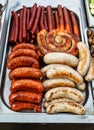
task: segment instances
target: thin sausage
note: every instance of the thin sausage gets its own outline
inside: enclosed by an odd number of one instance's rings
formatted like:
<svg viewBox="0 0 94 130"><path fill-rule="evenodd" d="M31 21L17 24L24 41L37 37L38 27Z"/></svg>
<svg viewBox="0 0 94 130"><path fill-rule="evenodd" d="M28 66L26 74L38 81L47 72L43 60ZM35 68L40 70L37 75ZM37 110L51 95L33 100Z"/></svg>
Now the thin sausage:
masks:
<svg viewBox="0 0 94 130"><path fill-rule="evenodd" d="M16 102L10 105L10 109L14 110L12 111L17 111L30 110L34 110L36 112L41 112L42 111L42 107L41 104L35 104L22 102Z"/></svg>
<svg viewBox="0 0 94 130"><path fill-rule="evenodd" d="M43 17L45 29L48 31L47 19L46 14L44 13Z"/></svg>
<svg viewBox="0 0 94 130"><path fill-rule="evenodd" d="M27 13L27 9L24 5L23 8L23 39L26 40L26 21Z"/></svg>
<svg viewBox="0 0 94 130"><path fill-rule="evenodd" d="M13 81L10 88L11 92L24 91L30 91L38 93L42 92L44 89L44 88L42 84L39 80L26 79L23 79L19 80Z"/></svg>
<svg viewBox="0 0 94 130"><path fill-rule="evenodd" d="M15 58L14 57L11 61L10 60L7 64L8 69L12 69L20 67L30 67L39 68L39 64L38 60L35 59L35 58L28 56L20 56Z"/></svg>
<svg viewBox="0 0 94 130"><path fill-rule="evenodd" d="M31 9L31 15L27 28L29 30L31 30L32 27L36 16L37 8L37 4L35 3Z"/></svg>
<svg viewBox="0 0 94 130"><path fill-rule="evenodd" d="M56 29L59 29L59 20L57 11L55 11L55 23Z"/></svg>
<svg viewBox="0 0 94 130"><path fill-rule="evenodd" d="M59 27L60 31L64 31L64 19L62 7L61 5L58 5L57 9L59 20Z"/></svg>
<svg viewBox="0 0 94 130"><path fill-rule="evenodd" d="M17 42L18 38L18 16L16 12L12 11L12 13L14 21L15 32L14 35L14 42Z"/></svg>
<svg viewBox="0 0 94 130"><path fill-rule="evenodd" d="M19 20L20 18L19 27L19 42L21 43L23 40L23 26L22 28L23 22L23 11L22 9L20 13L20 17Z"/></svg>
<svg viewBox="0 0 94 130"><path fill-rule="evenodd" d="M45 29L44 22L44 18L43 20L44 16L44 9L46 8L42 7L41 15L40 20L40 30Z"/></svg>
<svg viewBox="0 0 94 130"><path fill-rule="evenodd" d="M13 51L20 49L28 49L35 50L36 52L37 48L35 45L27 43L21 43L16 45L12 48L12 52Z"/></svg>
<svg viewBox="0 0 94 130"><path fill-rule="evenodd" d="M38 93L40 94L36 93L27 91L18 91L20 92L11 93L9 96L9 100L10 104L16 102L16 101L23 102L36 103L40 103L42 100L42 94Z"/></svg>
<svg viewBox="0 0 94 130"><path fill-rule="evenodd" d="M23 56L30 56L36 59L40 58L39 57L37 53L33 50L29 49L20 49L16 50L8 54L8 59L9 61L16 57Z"/></svg>
<svg viewBox="0 0 94 130"><path fill-rule="evenodd" d="M80 31L77 19L75 15L72 11L70 11L70 15L71 17L72 23L74 34L78 36L80 39Z"/></svg>
<svg viewBox="0 0 94 130"><path fill-rule="evenodd" d="M41 11L42 7L41 9L41 6L39 6L37 11L36 18L34 22L34 24L31 30L31 33L34 34L36 33L38 24L40 19Z"/></svg>
<svg viewBox="0 0 94 130"><path fill-rule="evenodd" d="M12 80L16 79L14 80L19 79L32 78L34 78L39 79L42 75L42 71L41 73L40 69L33 68L29 67L20 67L22 68L17 68L11 71L10 70L9 77L11 80Z"/></svg>
<svg viewBox="0 0 94 130"><path fill-rule="evenodd" d="M47 11L47 18L48 28L49 30L47 31L51 31L53 29L52 16L52 7L51 6L47 6L46 13Z"/></svg>
<svg viewBox="0 0 94 130"><path fill-rule="evenodd" d="M64 17L65 26L65 30L69 33L70 33L74 32L72 30L72 25L70 17L69 10L65 7L63 7Z"/></svg>

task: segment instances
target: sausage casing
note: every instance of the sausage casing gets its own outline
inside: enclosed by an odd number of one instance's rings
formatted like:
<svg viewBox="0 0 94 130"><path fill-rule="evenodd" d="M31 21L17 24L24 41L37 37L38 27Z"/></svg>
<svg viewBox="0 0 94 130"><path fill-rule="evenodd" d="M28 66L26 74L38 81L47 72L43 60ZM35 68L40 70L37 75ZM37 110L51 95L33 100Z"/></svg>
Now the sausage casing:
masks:
<svg viewBox="0 0 94 130"><path fill-rule="evenodd" d="M22 68L17 68L11 71L10 70L9 77L11 80L21 79L30 78L34 78L39 79L42 75L42 73L40 69L38 69L30 67L20 67Z"/></svg>
<svg viewBox="0 0 94 130"><path fill-rule="evenodd" d="M10 88L11 92L15 92L23 90L24 91L30 91L39 93L42 92L44 88L41 82L37 80L26 79L23 79L19 80L13 81Z"/></svg>
<svg viewBox="0 0 94 130"><path fill-rule="evenodd" d="M39 64L38 60L32 57L28 56L20 56L15 58L14 57L11 61L10 60L7 64L8 69L12 69L10 70L20 67L30 67L39 68Z"/></svg>
<svg viewBox="0 0 94 130"><path fill-rule="evenodd" d="M36 103L40 103L42 99L42 94L34 93L35 92L23 91L18 91L20 92L11 93L9 96L9 100L10 104L15 102L18 101L23 102Z"/></svg>

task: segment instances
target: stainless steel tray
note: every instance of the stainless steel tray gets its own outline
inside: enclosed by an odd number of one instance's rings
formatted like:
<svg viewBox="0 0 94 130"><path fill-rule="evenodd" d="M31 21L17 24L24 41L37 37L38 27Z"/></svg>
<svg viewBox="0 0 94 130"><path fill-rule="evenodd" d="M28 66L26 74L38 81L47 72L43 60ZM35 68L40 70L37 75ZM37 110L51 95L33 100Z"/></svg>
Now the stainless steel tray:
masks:
<svg viewBox="0 0 94 130"><path fill-rule="evenodd" d="M21 0L23 1L20 1L12 3L12 8L9 7L11 6L8 6L7 19L8 24L6 38L5 45L2 45L4 49L4 54L2 49L3 56L1 69L0 80L0 98L0 122L8 122L32 123L94 123L93 115L94 113L93 101L92 92L92 88L90 83L87 84L86 97L85 105L84 105L86 109L86 114L84 115L79 115L69 114L61 113L52 115L48 115L43 109L43 112L41 113L33 113L32 111L26 112L15 112L9 109L8 99L10 83L8 76L8 74L9 70L6 67L7 59L7 55L9 52L11 48L9 44L8 46L8 36L10 27L11 15L11 9L13 10L17 10L21 8L23 4L24 6L25 4L28 8L29 7L34 4L33 0L30 4L29 0L25 1L26 0ZM73 4L72 2L70 7L69 0L66 4L66 0L65 2L59 1L54 1L54 4L53 1L48 0L45 2L39 1L36 1L38 4L45 5L51 4L54 7L56 7L59 3L63 5L61 6L65 6L69 8L69 9L74 11L77 15L79 19L80 24L80 28L81 32L82 40L84 43L84 35L83 30L85 26L85 23L82 22L84 17L82 14L81 5L81 3L78 4L80 5L76 7L76 8L72 6ZM9 0L12 2L14 1ZM65 3L64 5L62 4Z"/></svg>
<svg viewBox="0 0 94 130"><path fill-rule="evenodd" d="M89 9L89 5L88 0L85 0L86 13L87 15L88 24L90 27L94 27L94 16L92 16Z"/></svg>

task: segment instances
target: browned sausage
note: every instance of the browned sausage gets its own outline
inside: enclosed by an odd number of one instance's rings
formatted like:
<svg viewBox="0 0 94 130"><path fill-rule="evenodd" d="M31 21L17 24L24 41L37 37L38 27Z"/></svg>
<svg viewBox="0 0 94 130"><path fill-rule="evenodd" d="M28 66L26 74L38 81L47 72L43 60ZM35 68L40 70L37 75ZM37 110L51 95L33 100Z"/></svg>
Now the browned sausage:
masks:
<svg viewBox="0 0 94 130"><path fill-rule="evenodd" d="M12 25L11 23L11 28L9 36L9 42L11 43L15 42L14 41L15 29L14 20L12 16L12 23L11 21Z"/></svg>
<svg viewBox="0 0 94 130"><path fill-rule="evenodd" d="M27 27L29 22L30 16L30 11L31 10L27 9L27 16L26 21L26 25Z"/></svg>
<svg viewBox="0 0 94 130"><path fill-rule="evenodd" d="M73 32L72 27L72 23L71 22L69 10L65 7L63 7L64 19L65 25L65 29L68 33L72 33Z"/></svg>
<svg viewBox="0 0 94 130"><path fill-rule="evenodd" d="M19 44L18 44L12 48L12 52L13 51L20 49L28 49L35 50L36 52L37 48L35 45L27 43L21 43Z"/></svg>
<svg viewBox="0 0 94 130"><path fill-rule="evenodd" d="M47 19L46 14L44 13L43 17L45 29L48 31Z"/></svg>
<svg viewBox="0 0 94 130"><path fill-rule="evenodd" d="M41 104L35 104L22 102L16 102L10 105L10 109L14 110L12 111L17 111L30 110L34 110L36 112L41 112L42 111L42 107Z"/></svg>
<svg viewBox="0 0 94 130"><path fill-rule="evenodd" d="M19 24L19 42L21 43L23 40L23 29L22 31L23 27L22 29L23 21L23 10L21 10L19 20L20 21Z"/></svg>
<svg viewBox="0 0 94 130"><path fill-rule="evenodd" d="M42 100L42 94L41 93L37 93L26 91L18 91L20 92L11 93L9 96L9 100L10 104L15 102L18 101L23 102L36 103L40 103Z"/></svg>
<svg viewBox="0 0 94 130"><path fill-rule="evenodd" d="M12 52L8 54L8 59L9 61L16 57L23 56L30 56L36 59L38 59L39 58L37 53L33 50L29 49L19 49L17 50Z"/></svg>
<svg viewBox="0 0 94 130"><path fill-rule="evenodd" d="M55 23L56 29L59 29L59 19L57 11L55 11Z"/></svg>
<svg viewBox="0 0 94 130"><path fill-rule="evenodd" d="M27 9L24 5L23 8L23 39L26 40L26 21L27 13Z"/></svg>
<svg viewBox="0 0 94 130"><path fill-rule="evenodd" d="M74 34L78 36L80 39L80 32L77 19L75 14L71 11L70 10L70 14L72 22L72 23Z"/></svg>
<svg viewBox="0 0 94 130"><path fill-rule="evenodd" d="M45 29L44 21L43 17L44 19L44 9L46 8L42 7L41 15L40 20L40 30Z"/></svg>
<svg viewBox="0 0 94 130"><path fill-rule="evenodd" d="M7 65L8 69L11 69L12 70L19 67L30 67L39 68L39 64L38 60L32 57L28 56L18 56L20 57L16 57L9 61L8 61Z"/></svg>
<svg viewBox="0 0 94 130"><path fill-rule="evenodd" d="M58 5L57 9L59 21L59 27L60 31L64 31L64 19L62 7L61 5Z"/></svg>
<svg viewBox="0 0 94 130"><path fill-rule="evenodd" d="M36 34L37 28L40 18L41 12L41 8L42 10L41 6L39 6L37 11L36 18L34 22L34 24L30 32L33 34Z"/></svg>
<svg viewBox="0 0 94 130"><path fill-rule="evenodd" d="M18 16L16 12L12 11L13 18L14 20L14 24L15 30L14 33L15 31L14 36L14 42L17 42L18 38Z"/></svg>
<svg viewBox="0 0 94 130"><path fill-rule="evenodd" d="M33 68L29 67L20 67L22 68L17 68L11 71L10 70L9 77L11 80L14 80L27 78L34 78L39 79L42 75L42 73L40 69Z"/></svg>
<svg viewBox="0 0 94 130"><path fill-rule="evenodd" d="M52 7L51 6L47 6L46 13L47 11L47 19L48 27L48 31L51 31L53 29L52 16Z"/></svg>
<svg viewBox="0 0 94 130"><path fill-rule="evenodd" d="M38 93L42 92L44 89L44 88L42 84L39 80L26 79L23 79L19 80L13 81L10 88L11 92L24 91L30 91Z"/></svg>
<svg viewBox="0 0 94 130"><path fill-rule="evenodd" d="M27 28L29 30L31 30L32 27L36 16L37 8L37 4L35 3L31 9L31 15Z"/></svg>
<svg viewBox="0 0 94 130"><path fill-rule="evenodd" d="M55 20L54 11L52 11L52 17L53 29L55 29Z"/></svg>

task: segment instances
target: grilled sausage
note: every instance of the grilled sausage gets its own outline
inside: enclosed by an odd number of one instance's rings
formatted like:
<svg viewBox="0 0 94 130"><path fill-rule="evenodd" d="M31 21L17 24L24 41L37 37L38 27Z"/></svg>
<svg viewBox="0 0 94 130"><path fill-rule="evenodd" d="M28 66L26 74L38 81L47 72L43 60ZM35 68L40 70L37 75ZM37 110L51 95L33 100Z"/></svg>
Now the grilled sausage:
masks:
<svg viewBox="0 0 94 130"><path fill-rule="evenodd" d="M78 65L77 70L82 76L86 75L87 72L89 68L90 64L90 52L88 48L84 43L80 42L77 44L77 45L79 53L79 61Z"/></svg>
<svg viewBox="0 0 94 130"><path fill-rule="evenodd" d="M12 111L17 111L30 110L34 110L36 112L41 112L42 111L42 107L41 104L37 104L39 105L30 103L20 102L16 102L10 105L10 109L14 110Z"/></svg>
<svg viewBox="0 0 94 130"><path fill-rule="evenodd" d="M37 80L27 79L23 79L19 80L13 81L10 88L11 92L24 91L30 91L39 93L43 91L44 88L41 82Z"/></svg>
<svg viewBox="0 0 94 130"><path fill-rule="evenodd" d="M56 67L53 69L49 69L46 73L47 77L51 79L52 78L57 78L61 77L70 79L71 80L77 84L82 84L83 82L83 78L77 71L70 67L66 65L62 65L62 67Z"/></svg>
<svg viewBox="0 0 94 130"><path fill-rule="evenodd" d="M30 67L39 68L39 64L38 60L37 60L32 57L28 56L21 56L14 58L10 61L7 63L8 70L9 69L11 69L12 70L19 67Z"/></svg>
<svg viewBox="0 0 94 130"><path fill-rule="evenodd" d="M54 79L50 79L43 81L44 91L46 91L52 88L58 87L62 86L60 87L73 87L71 88L75 87L75 83L68 79L60 78L56 78Z"/></svg>
<svg viewBox="0 0 94 130"><path fill-rule="evenodd" d="M12 52L13 51L20 49L28 49L35 50L36 52L37 49L35 45L27 43L21 43L16 45L12 48Z"/></svg>
<svg viewBox="0 0 94 130"><path fill-rule="evenodd" d="M9 96L9 100L10 104L16 102L16 101L23 102L36 103L40 103L42 99L42 94L38 93L40 94L36 93L27 91L18 91L20 92L11 93Z"/></svg>
<svg viewBox="0 0 94 130"><path fill-rule="evenodd" d="M79 102L80 103L84 100L84 96L83 96L82 92L74 88L64 87L60 87L56 88L53 88L49 90L45 93L45 99L46 101L50 101L54 99L61 98L66 98L76 101L74 102Z"/></svg>
<svg viewBox="0 0 94 130"><path fill-rule="evenodd" d="M78 114L80 115L85 114L86 110L85 109L82 105L75 102L71 100L69 100L62 102L58 103L54 103L48 106L46 110L48 114L52 114L62 112L68 112Z"/></svg>
<svg viewBox="0 0 94 130"><path fill-rule="evenodd" d="M40 69L33 68L29 67L20 67L22 68L17 68L11 71L10 70L9 77L12 81L13 80L21 79L30 78L34 78L39 79L42 75L42 73Z"/></svg>
<svg viewBox="0 0 94 130"><path fill-rule="evenodd" d="M56 63L68 65L73 67L77 67L78 63L78 58L70 54L58 52L52 52L47 54L46 54L43 59L46 64L52 64Z"/></svg>
<svg viewBox="0 0 94 130"><path fill-rule="evenodd" d="M20 49L16 50L8 54L8 59L9 61L16 57L23 56L30 56L36 59L38 59L39 58L37 54L34 50L28 49Z"/></svg>

